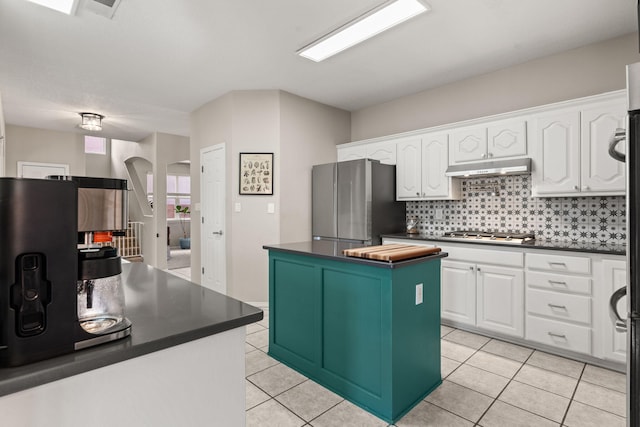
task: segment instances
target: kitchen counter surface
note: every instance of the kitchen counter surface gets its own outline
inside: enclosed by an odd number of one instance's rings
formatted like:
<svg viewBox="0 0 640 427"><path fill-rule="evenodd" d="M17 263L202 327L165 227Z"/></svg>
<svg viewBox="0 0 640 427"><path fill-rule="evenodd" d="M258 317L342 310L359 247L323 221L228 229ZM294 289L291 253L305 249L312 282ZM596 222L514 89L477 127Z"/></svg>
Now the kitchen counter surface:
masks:
<svg viewBox="0 0 640 427"><path fill-rule="evenodd" d="M39 362L12 368L0 368L0 396L6 395L72 376L213 335L259 321L263 318L262 310L157 269L141 263L123 263L123 280L125 291L126 315L133 324L131 336L123 339Z"/></svg>
<svg viewBox="0 0 640 427"><path fill-rule="evenodd" d="M351 243L326 240L312 240L314 241L269 245L263 245L264 249L304 255L327 259L332 259L350 263L361 264L383 268L399 268L423 262L427 259L432 259L443 258L448 255L444 252L401 261L389 262L346 256L341 252L346 249L360 248L367 245L360 243Z"/></svg>
<svg viewBox="0 0 640 427"><path fill-rule="evenodd" d="M441 234L413 234L400 233L396 234L381 235L384 238L398 238L416 241L433 241L444 242L454 244L467 244L483 246L497 246L530 249L555 250L578 252L597 253L615 255L626 255L626 245L607 245L598 243L563 241L544 240L540 239L531 242L520 244L513 244L497 242L476 242L471 239L462 241L460 240L453 240L445 237Z"/></svg>

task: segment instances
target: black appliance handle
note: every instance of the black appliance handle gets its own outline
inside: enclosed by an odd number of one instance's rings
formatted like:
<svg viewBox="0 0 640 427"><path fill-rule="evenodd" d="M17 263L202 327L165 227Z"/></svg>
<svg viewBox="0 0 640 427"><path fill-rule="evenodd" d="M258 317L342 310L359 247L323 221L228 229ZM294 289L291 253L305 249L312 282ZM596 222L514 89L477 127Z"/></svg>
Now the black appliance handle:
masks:
<svg viewBox="0 0 640 427"><path fill-rule="evenodd" d="M621 128L617 128L614 135L611 139L609 143L608 154L613 158L621 162L625 162L625 154L620 152L615 149L618 144L626 139L626 130Z"/></svg>
<svg viewBox="0 0 640 427"><path fill-rule="evenodd" d="M624 297L627 293L627 287L625 286L620 288L613 293L610 298L609 305L609 310L610 316L615 325L616 332L627 332L627 328L626 321L622 319L617 309L617 305L619 300Z"/></svg>

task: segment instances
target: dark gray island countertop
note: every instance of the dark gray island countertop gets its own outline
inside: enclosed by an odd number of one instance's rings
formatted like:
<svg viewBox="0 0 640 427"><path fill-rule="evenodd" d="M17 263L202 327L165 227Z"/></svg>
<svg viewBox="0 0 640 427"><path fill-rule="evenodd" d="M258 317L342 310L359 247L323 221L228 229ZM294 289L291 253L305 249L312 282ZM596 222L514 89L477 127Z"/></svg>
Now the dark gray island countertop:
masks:
<svg viewBox="0 0 640 427"><path fill-rule="evenodd" d="M405 239L409 241L430 241L443 242L449 244L462 244L479 245L480 247L495 246L530 249L553 250L593 253L616 255L626 255L626 245L612 244L604 244L596 242L581 242L539 239L518 245L498 242L477 242L472 239L462 241L449 239L441 234L414 234L398 233L383 235L381 237L386 238Z"/></svg>
<svg viewBox="0 0 640 427"><path fill-rule="evenodd" d="M303 255L327 259L331 259L350 263L361 264L383 268L399 268L417 263L423 262L428 259L434 259L448 257L447 253L441 252L437 254L427 255L400 261L391 262L367 259L348 256L343 254L343 250L348 249L360 248L368 245L360 243L353 243L340 241L324 240L313 240L301 242L267 245L262 246L264 249Z"/></svg>
<svg viewBox="0 0 640 427"><path fill-rule="evenodd" d="M133 324L131 336L117 341L78 351L50 359L14 368L0 368L0 396L6 395L154 352L257 322L263 318L262 310L157 269L141 263L123 263L123 279L126 303L126 315Z"/></svg>

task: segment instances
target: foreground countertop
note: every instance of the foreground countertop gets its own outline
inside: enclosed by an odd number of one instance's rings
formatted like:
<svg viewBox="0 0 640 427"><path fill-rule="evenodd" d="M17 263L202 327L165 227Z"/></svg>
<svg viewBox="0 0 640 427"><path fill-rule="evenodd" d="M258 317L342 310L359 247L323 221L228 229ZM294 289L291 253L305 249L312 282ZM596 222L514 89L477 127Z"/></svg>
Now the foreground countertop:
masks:
<svg viewBox="0 0 640 427"><path fill-rule="evenodd" d="M360 248L367 245L360 243L353 243L325 240L313 240L313 241L268 245L264 245L263 248L269 250L291 253L327 259L336 260L349 263L360 264L384 268L398 268L440 258L446 257L447 253L441 252L439 253L401 261L389 262L347 256L343 254L342 250L349 249Z"/></svg>
<svg viewBox="0 0 640 427"><path fill-rule="evenodd" d="M449 239L440 234L413 234L400 233L394 234L382 235L383 238L398 238L416 241L432 241L445 242L448 244L469 244L483 247L492 246L532 249L555 250L620 255L626 255L626 245L621 245L607 244L584 242L560 241L540 239L521 244L515 244L496 242L478 242L471 239L462 241Z"/></svg>
<svg viewBox="0 0 640 427"><path fill-rule="evenodd" d="M114 342L78 351L50 359L14 368L0 368L0 396L23 390L164 349L260 321L263 317L262 310L157 269L141 263L122 263L126 305L126 315L133 324L131 336Z"/></svg>

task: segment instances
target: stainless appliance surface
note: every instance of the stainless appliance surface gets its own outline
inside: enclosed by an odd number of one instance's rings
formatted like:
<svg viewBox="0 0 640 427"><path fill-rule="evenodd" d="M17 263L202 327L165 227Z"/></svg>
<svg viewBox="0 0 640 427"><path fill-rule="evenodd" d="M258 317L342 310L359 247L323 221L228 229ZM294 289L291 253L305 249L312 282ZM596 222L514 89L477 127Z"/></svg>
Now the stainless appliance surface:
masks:
<svg viewBox="0 0 640 427"><path fill-rule="evenodd" d="M625 146L627 154L621 154L613 149L621 140L622 130L618 130L612 139L610 146L610 155L617 160L625 162L627 178L626 211L628 228L627 241L627 281L626 286L615 291L610 298L610 312L613 323L611 327L615 327L618 332L627 332L627 426L640 426L640 273L640 115L640 62L627 66L628 115ZM627 296L627 308L626 319L618 310L618 301Z"/></svg>
<svg viewBox="0 0 640 427"><path fill-rule="evenodd" d="M456 241L467 241L493 243L497 242L511 244L521 244L532 241L536 238L533 233L517 233L495 232L488 232L476 230L459 230L446 233L441 237Z"/></svg>
<svg viewBox="0 0 640 427"><path fill-rule="evenodd" d="M452 165L447 168L445 175L453 177L475 177L490 176L517 175L526 174L531 172L531 158L519 158L521 159L495 160Z"/></svg>
<svg viewBox="0 0 640 427"><path fill-rule="evenodd" d="M328 239L360 242L364 244L380 244L380 234L399 232L406 227L406 212L404 203L395 201L395 166L382 164L378 161L369 159L356 160L312 166L312 235L315 240Z"/></svg>

